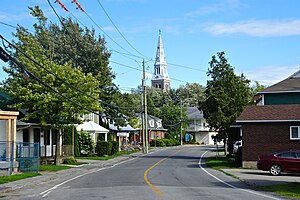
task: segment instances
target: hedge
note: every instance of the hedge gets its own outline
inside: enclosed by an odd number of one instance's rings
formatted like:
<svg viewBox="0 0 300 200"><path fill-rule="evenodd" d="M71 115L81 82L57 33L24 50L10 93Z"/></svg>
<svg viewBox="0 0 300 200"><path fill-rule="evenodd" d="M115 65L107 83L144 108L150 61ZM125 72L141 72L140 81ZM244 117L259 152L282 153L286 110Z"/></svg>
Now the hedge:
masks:
<svg viewBox="0 0 300 200"><path fill-rule="evenodd" d="M112 155L112 148L113 144L109 142L102 141L98 141L96 147L96 152L99 157L101 157L105 155Z"/></svg>

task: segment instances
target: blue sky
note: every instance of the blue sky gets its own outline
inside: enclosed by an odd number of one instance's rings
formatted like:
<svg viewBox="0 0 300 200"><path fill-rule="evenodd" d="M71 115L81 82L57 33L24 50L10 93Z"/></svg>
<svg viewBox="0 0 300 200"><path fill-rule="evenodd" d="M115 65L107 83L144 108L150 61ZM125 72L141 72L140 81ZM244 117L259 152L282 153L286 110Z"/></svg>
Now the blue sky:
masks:
<svg viewBox="0 0 300 200"><path fill-rule="evenodd" d="M124 39L117 31L104 12L97 0L77 0L88 15L76 9L75 4L71 4L71 0L60 0L69 9L70 13L63 10L54 0L50 0L56 10L61 16L66 17L72 14L86 26L95 29L98 34L105 35L108 47L112 52L110 65L116 74L115 83L125 92L141 84L142 72L141 61L145 59L149 76L146 84L150 85L151 74L153 72L159 29L162 31L162 36L172 89L188 83L199 83L206 86L207 77L206 73L212 56L218 52L224 51L229 62L235 69L236 74L244 73L247 78L253 81L258 81L264 85L271 85L286 78L300 69L300 1L296 0L175 0L98 0L130 45ZM36 21L29 14L28 6L40 5L46 15L54 24L59 22L46 0L1 0L0 13L0 21L14 26L18 24L32 30L32 24ZM0 23L0 34L9 39L13 39L11 32L16 30ZM0 73L0 79L3 80L6 76L1 68ZM129 53L137 56L126 56L117 52ZM0 67L5 64L0 60ZM94 20L96 24L91 21L88 16Z"/></svg>

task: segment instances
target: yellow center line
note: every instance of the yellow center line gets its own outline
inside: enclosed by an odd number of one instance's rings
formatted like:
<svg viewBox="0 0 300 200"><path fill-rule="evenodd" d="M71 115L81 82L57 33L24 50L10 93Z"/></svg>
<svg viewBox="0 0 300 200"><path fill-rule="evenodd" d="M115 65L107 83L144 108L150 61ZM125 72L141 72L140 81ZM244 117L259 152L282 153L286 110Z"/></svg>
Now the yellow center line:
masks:
<svg viewBox="0 0 300 200"><path fill-rule="evenodd" d="M179 150L177 151L173 154L167 157L160 160L150 167L144 172L144 179L147 184L155 191L158 196L163 196L164 194L151 183L148 179L148 172L158 165L165 160L170 157L176 154L180 151L182 150Z"/></svg>

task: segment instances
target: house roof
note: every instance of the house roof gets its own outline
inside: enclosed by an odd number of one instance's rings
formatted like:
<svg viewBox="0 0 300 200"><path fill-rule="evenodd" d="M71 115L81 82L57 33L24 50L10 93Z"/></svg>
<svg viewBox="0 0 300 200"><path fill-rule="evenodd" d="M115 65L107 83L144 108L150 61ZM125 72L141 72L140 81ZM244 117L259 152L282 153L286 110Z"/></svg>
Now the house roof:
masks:
<svg viewBox="0 0 300 200"><path fill-rule="evenodd" d="M132 127L133 126L128 125L121 127L118 128L118 127L112 124L109 124L109 129L113 131L120 132L133 132L138 131Z"/></svg>
<svg viewBox="0 0 300 200"><path fill-rule="evenodd" d="M204 118L203 113L204 112L200 111L197 107L187 107L187 111L188 119L200 119Z"/></svg>
<svg viewBox="0 0 300 200"><path fill-rule="evenodd" d="M300 121L300 104L288 104L284 105L275 105L253 106L247 106L241 114L236 120L237 123L254 122L275 122L296 121Z"/></svg>
<svg viewBox="0 0 300 200"><path fill-rule="evenodd" d="M279 93L296 92L300 92L300 70L299 70L288 78L269 87L259 92L258 93L258 94L271 93Z"/></svg>
<svg viewBox="0 0 300 200"><path fill-rule="evenodd" d="M81 131L81 130L90 132L99 133L107 133L110 131L108 130L107 129L92 121L87 121L89 122L83 122L83 124L78 125L76 129L78 130L76 131Z"/></svg>

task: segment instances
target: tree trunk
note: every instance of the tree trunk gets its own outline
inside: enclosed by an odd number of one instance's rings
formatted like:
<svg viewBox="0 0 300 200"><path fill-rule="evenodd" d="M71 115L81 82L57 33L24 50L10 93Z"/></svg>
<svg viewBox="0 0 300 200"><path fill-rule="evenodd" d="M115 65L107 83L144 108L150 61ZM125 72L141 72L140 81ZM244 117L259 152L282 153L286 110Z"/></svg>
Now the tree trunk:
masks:
<svg viewBox="0 0 300 200"><path fill-rule="evenodd" d="M60 141L61 129L59 129L59 134L56 134L56 148L55 161L55 165L60 165L60 147L61 149Z"/></svg>

